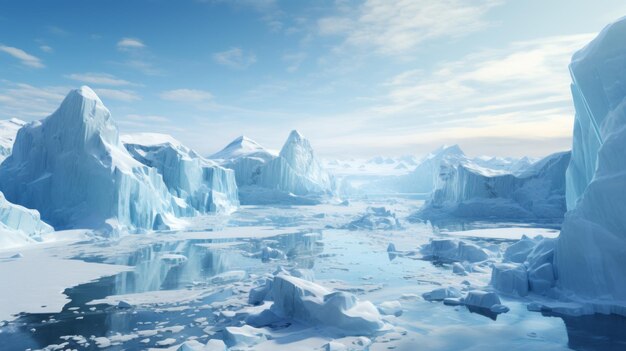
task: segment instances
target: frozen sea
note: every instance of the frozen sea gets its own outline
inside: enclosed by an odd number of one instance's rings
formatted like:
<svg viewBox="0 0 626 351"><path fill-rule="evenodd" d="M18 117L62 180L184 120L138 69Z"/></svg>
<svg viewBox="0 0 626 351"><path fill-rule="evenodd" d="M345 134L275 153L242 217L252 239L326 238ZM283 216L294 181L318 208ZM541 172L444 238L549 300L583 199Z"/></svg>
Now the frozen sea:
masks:
<svg viewBox="0 0 626 351"><path fill-rule="evenodd" d="M67 233L65 240L0 252L0 304L0 350L174 349L187 340L227 339L225 327L241 326L246 316L256 309L247 303L249 292L259 277L283 269L299 268L310 271L316 283L330 289L350 292L379 306L385 302L398 301L402 312L383 317L392 328L367 338L346 337L317 326L288 321L266 328L266 335L249 346L236 345L232 350L323 350L333 340L355 350L626 350L626 318L600 315L578 317L551 315L528 311L525 298L499 296L510 311L500 315L423 300L422 294L440 287L483 288L490 283L491 262L498 262L505 248L523 235L558 236L558 223L454 222L432 224L407 221L422 203L419 199L399 198L354 201L349 204L283 207L263 207L245 206L230 216L196 217L185 232L165 232L125 236L120 239L98 239L89 233ZM466 275L453 274L451 263L423 260L418 248L433 238L454 238L479 245L490 253L490 259ZM372 207L384 207L399 221L390 227L363 224L362 217ZM270 257L262 253L266 246L283 253ZM387 252L389 243L395 244L396 252Z"/></svg>

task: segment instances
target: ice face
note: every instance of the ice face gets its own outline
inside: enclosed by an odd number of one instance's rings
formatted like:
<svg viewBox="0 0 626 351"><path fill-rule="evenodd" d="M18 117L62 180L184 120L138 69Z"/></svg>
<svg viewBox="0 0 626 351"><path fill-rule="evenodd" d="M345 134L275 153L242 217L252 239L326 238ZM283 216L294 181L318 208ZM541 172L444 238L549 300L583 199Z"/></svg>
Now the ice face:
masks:
<svg viewBox="0 0 626 351"><path fill-rule="evenodd" d="M509 219L532 218L561 218L565 211L565 172L570 156L569 151L551 155L533 164L518 175L502 171L487 169L480 166L468 159L453 160L447 159L441 163L435 190L419 215L424 218L431 218L451 215L456 217L471 218L494 218Z"/></svg>
<svg viewBox="0 0 626 351"><path fill-rule="evenodd" d="M122 136L122 140L126 148L136 160L149 167L156 168L161 175L170 192L175 196L184 200L191 206L201 213L214 212L230 213L239 205L235 175L232 170L221 167L209 160L205 159L195 152L168 135L148 133L139 134Z"/></svg>
<svg viewBox="0 0 626 351"><path fill-rule="evenodd" d="M92 90L85 86L69 93L60 106L53 114L43 120L30 123L19 130L11 156L0 165L0 187L9 201L38 210L43 219L57 228L92 228L118 230L142 228L151 229L158 214L165 218L194 214L194 210L172 197L156 169L148 167L136 161L121 144L117 128L111 118L111 114Z"/></svg>
<svg viewBox="0 0 626 351"><path fill-rule="evenodd" d="M257 183L260 172L262 166L277 156L253 140L245 136L240 136L219 152L209 157L219 162L223 167L234 170L237 183L239 187L253 185Z"/></svg>
<svg viewBox="0 0 626 351"><path fill-rule="evenodd" d="M615 306L626 306L626 256L623 251L626 246L626 203L624 199L626 184L626 159L624 152L626 141L626 44L623 39L626 34L626 17L608 26L588 45L574 55L570 68L573 82L572 89L576 112L572 158L567 174L568 196L568 206L573 209L566 216L556 248L555 262L559 287L586 299L593 299L595 308L605 311L613 311Z"/></svg>

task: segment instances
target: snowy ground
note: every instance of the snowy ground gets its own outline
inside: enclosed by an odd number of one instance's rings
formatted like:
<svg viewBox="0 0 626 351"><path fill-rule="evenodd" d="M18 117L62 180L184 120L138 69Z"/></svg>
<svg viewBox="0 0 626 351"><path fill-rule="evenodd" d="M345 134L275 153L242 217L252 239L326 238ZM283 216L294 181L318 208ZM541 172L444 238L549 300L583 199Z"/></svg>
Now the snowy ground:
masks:
<svg viewBox="0 0 626 351"><path fill-rule="evenodd" d="M0 321L0 345L7 350L39 349L55 350L76 349L174 349L187 340L189 346L205 345L210 339L223 340L233 350L498 350L621 349L626 345L617 326L624 325L623 319L614 316L556 317L528 311L526 299L500 296L501 302L511 310L498 315L482 310L425 300L421 295L438 288L452 287L462 291L485 288L489 283L492 262L499 262L506 247L523 235L556 236L558 230L511 223L468 224L440 228L421 223L411 223L404 220L422 204L418 201L399 198L385 201L353 202L348 205L327 205L292 207L244 207L229 217L205 216L196 219L186 231L127 236L117 240L96 240L84 235L63 235L66 240L0 252ZM360 337L297 320L284 320L259 329L245 326L244 319L267 308L270 303L253 306L248 303L249 291L258 286L258 279L279 270L303 272L317 284L327 289L353 293L361 301L371 301L381 312L386 327L375 334ZM458 272L459 265L447 260L430 261L423 258L420 248L432 239L460 240L485 252L486 259L474 263L464 262L463 272ZM383 206L385 211L368 208Z"/></svg>

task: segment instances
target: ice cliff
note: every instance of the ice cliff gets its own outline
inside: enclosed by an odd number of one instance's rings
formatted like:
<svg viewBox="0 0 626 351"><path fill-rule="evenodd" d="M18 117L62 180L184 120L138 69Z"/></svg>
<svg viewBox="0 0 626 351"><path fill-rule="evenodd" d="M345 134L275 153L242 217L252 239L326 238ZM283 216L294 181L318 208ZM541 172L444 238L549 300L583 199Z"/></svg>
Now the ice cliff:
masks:
<svg viewBox="0 0 626 351"><path fill-rule="evenodd" d="M239 191L240 199L243 204L268 204L272 203L311 204L318 202L322 197L333 194L336 186L333 178L321 165L314 153L313 149L308 140L298 132L294 130L290 134L279 154L275 155L265 149L255 142L245 137L238 138L221 151L211 157L217 160L225 167L235 170Z"/></svg>
<svg viewBox="0 0 626 351"><path fill-rule="evenodd" d="M170 221L177 216L192 215L195 211L182 200L171 195L157 170L139 163L129 154L120 141L118 130L111 117L110 113L98 97L89 87L84 86L69 93L55 112L43 120L30 123L21 128L17 134L12 153L0 166L0 189L9 201L39 211L42 218L56 228L94 228L110 230L121 230L142 228L149 229Z"/></svg>
<svg viewBox="0 0 626 351"><path fill-rule="evenodd" d="M557 286L567 294L571 293L580 298L591 300L599 312L626 314L626 105L626 18L622 18L604 29L592 42L574 55L570 66L572 94L576 111L573 142L572 159L567 171L567 202L571 211L566 215L556 247L555 262L557 277Z"/></svg>
<svg viewBox="0 0 626 351"><path fill-rule="evenodd" d="M537 162L516 175L507 171L484 168L467 158L445 159L441 162L435 189L430 198L416 216L425 219L452 216L456 217L478 219L491 218L508 219L549 218L561 218L565 212L565 173L570 157L570 152L561 152L549 156Z"/></svg>
<svg viewBox="0 0 626 351"><path fill-rule="evenodd" d="M185 200L187 204L193 207L201 213L215 212L226 213L232 212L239 204L234 171L219 166L213 162L204 158L169 135L150 133L141 133L130 135L123 135L121 139L125 147L136 160L149 167L156 168L171 193L178 198Z"/></svg>

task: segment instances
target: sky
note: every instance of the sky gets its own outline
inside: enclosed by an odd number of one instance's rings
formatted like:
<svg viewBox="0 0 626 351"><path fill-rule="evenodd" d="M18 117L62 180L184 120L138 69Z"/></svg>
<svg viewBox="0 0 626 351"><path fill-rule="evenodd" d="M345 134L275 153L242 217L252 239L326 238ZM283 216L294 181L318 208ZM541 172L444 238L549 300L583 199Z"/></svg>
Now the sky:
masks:
<svg viewBox="0 0 626 351"><path fill-rule="evenodd" d="M150 132L168 133L207 157L243 134L269 148L279 149L291 130L296 128L310 140L317 153L328 158L423 155L443 144L459 144L469 155L540 156L570 148L574 112L569 89L570 79L567 67L572 54L591 40L604 26L626 14L624 0L587 1L575 0L362 0L358 1L234 0L89 0L9 0L0 2L0 119L16 117L30 122L52 114L69 90L85 84L94 89L112 113L121 133Z"/></svg>

